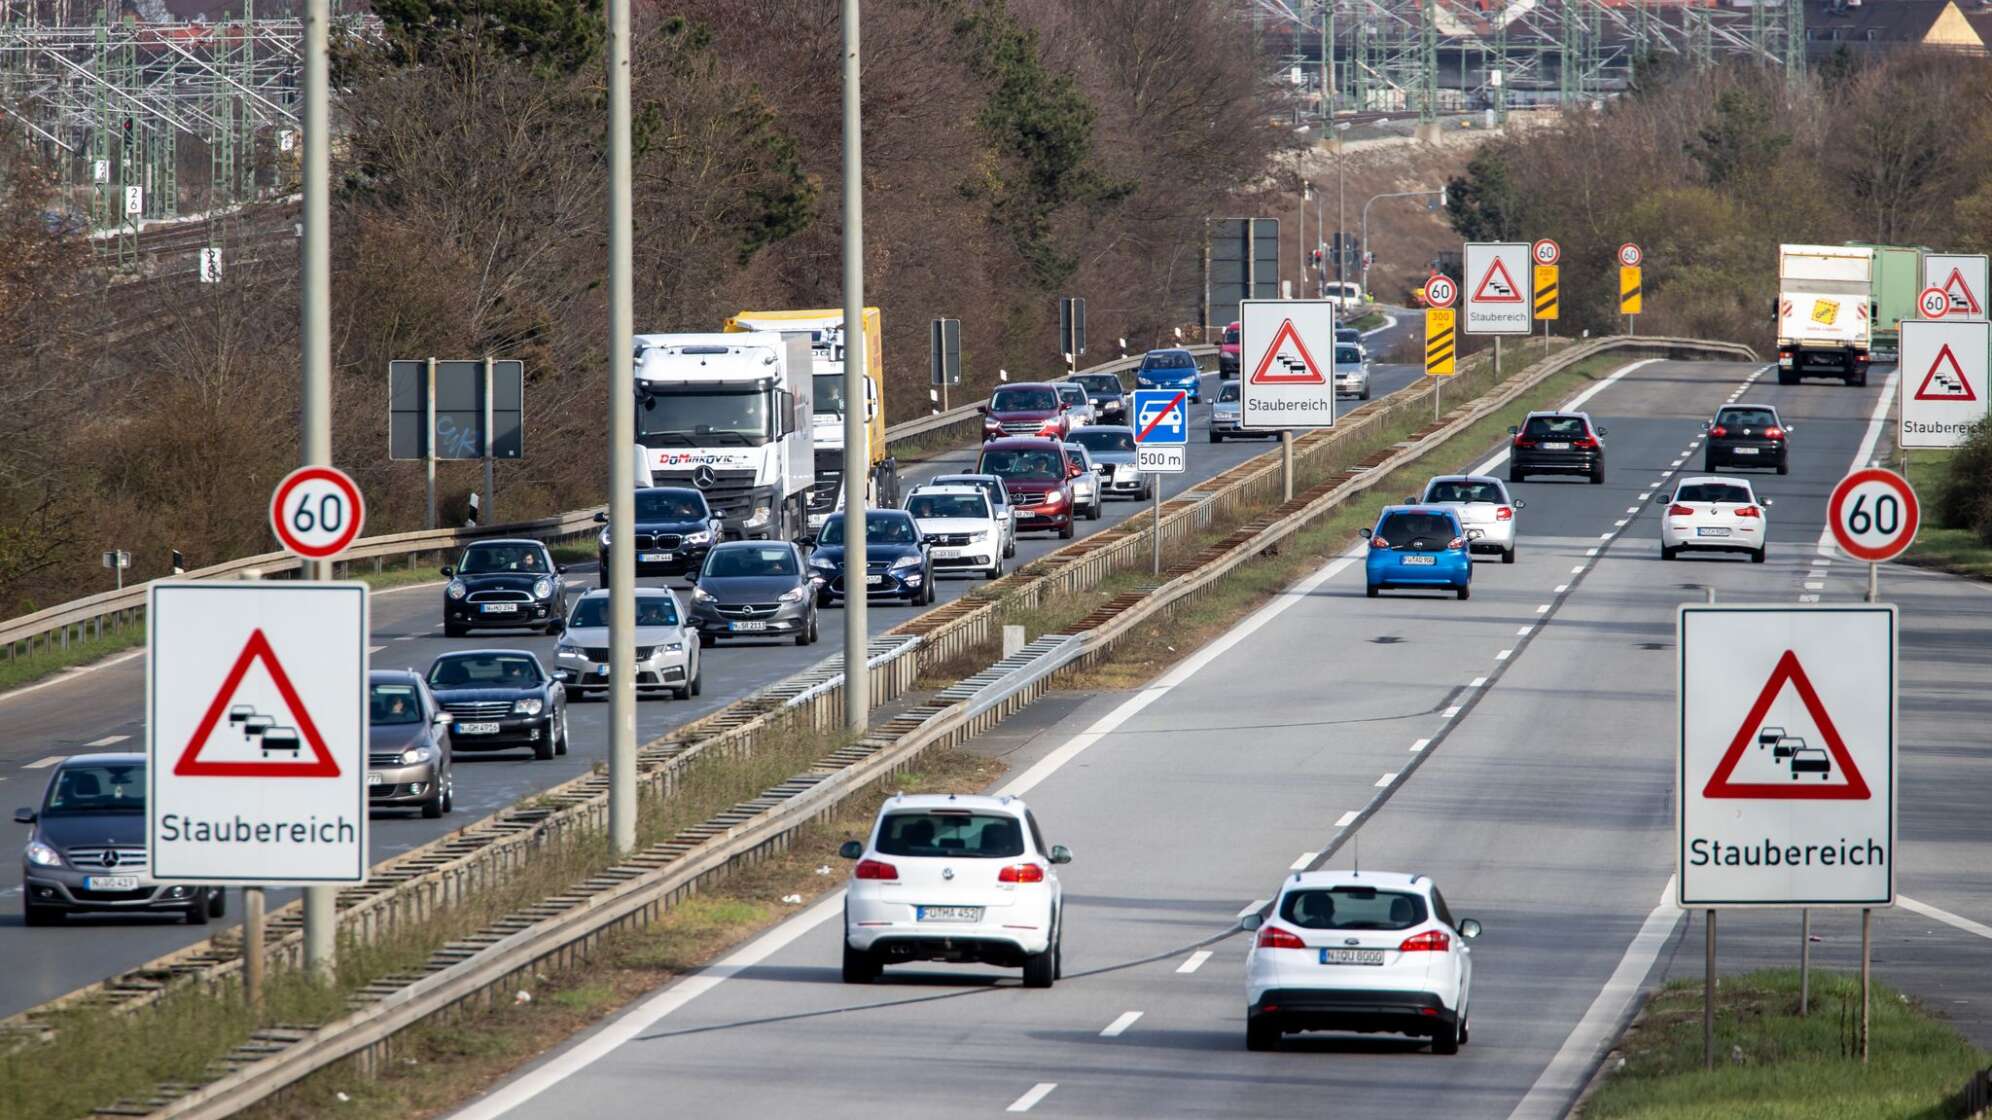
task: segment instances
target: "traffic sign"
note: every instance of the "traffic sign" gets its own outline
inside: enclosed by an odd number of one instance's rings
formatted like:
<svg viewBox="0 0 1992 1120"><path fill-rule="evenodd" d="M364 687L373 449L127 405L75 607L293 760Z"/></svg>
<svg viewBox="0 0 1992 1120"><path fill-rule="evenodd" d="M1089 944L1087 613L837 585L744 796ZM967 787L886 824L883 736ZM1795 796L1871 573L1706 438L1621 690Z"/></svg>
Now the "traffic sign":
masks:
<svg viewBox="0 0 1992 1120"><path fill-rule="evenodd" d="M1427 308L1425 315L1425 371L1428 376L1453 376L1456 371L1456 356L1457 344L1456 325L1457 311L1449 307Z"/></svg>
<svg viewBox="0 0 1992 1120"><path fill-rule="evenodd" d="M1464 248L1465 304L1464 327L1466 333L1527 335L1532 329L1531 305L1522 288L1521 278L1529 275L1531 246L1519 243L1467 243Z"/></svg>
<svg viewBox="0 0 1992 1120"><path fill-rule="evenodd" d="M1946 318L1985 319L1988 276L1988 256L1980 254L1928 254L1923 259L1922 278L1924 287L1933 287L1945 292L1950 301Z"/></svg>
<svg viewBox="0 0 1992 1120"><path fill-rule="evenodd" d="M1643 250L1635 243L1628 242L1621 245L1617 252L1617 260L1622 267L1637 268L1643 263Z"/></svg>
<svg viewBox="0 0 1992 1120"><path fill-rule="evenodd" d="M298 883L359 882L365 878L367 842L367 589L351 582L157 582L149 591L147 706L147 851L151 878L174 883Z"/></svg>
<svg viewBox="0 0 1992 1120"><path fill-rule="evenodd" d="M1335 350L1335 303L1328 300L1248 300L1240 302L1240 426L1247 429L1306 429L1333 426L1336 406L1332 363Z"/></svg>
<svg viewBox="0 0 1992 1120"><path fill-rule="evenodd" d="M1139 471L1149 473L1184 473L1187 468L1187 446L1170 444L1166 445L1137 446L1136 466Z"/></svg>
<svg viewBox="0 0 1992 1120"><path fill-rule="evenodd" d="M305 559L322 560L338 556L357 538L364 523L365 506L357 485L345 472L329 466L307 466L293 471L280 482L273 493L269 515L273 532L286 550Z"/></svg>
<svg viewBox="0 0 1992 1120"><path fill-rule="evenodd" d="M1534 316L1537 320L1551 321L1558 319L1560 314L1560 267L1554 264L1537 264L1533 270Z"/></svg>
<svg viewBox="0 0 1992 1120"><path fill-rule="evenodd" d="M1133 429L1137 446L1184 445L1188 440L1188 393L1182 390L1136 389L1132 396L1134 421Z"/></svg>
<svg viewBox="0 0 1992 1120"><path fill-rule="evenodd" d="M1888 906L1894 903L1896 663L1896 614L1891 605L1836 606L1682 606L1678 612L1680 747L1677 762L1677 903L1684 908L1771 906Z"/></svg>
<svg viewBox="0 0 1992 1120"><path fill-rule="evenodd" d="M1954 318L1947 314L1943 320L1904 320L1900 325L1899 365L1902 389L1898 446L1912 449L1957 447L1963 443L1970 429L1986 417L1992 391L1988 391L1988 348L1992 348L1992 323L1979 319Z"/></svg>
<svg viewBox="0 0 1992 1120"><path fill-rule="evenodd" d="M1923 318L1931 320L1944 318L1950 309L1950 299L1943 289L1936 287L1926 287L1918 296L1918 308Z"/></svg>
<svg viewBox="0 0 1992 1120"><path fill-rule="evenodd" d="M1534 242L1531 250L1534 261L1539 265L1546 266L1553 266L1559 263L1561 250L1557 242L1552 239L1544 238Z"/></svg>
<svg viewBox="0 0 1992 1120"><path fill-rule="evenodd" d="M1457 285L1448 275L1434 273L1425 283L1425 295L1427 303L1432 307L1446 308L1452 306L1458 296Z"/></svg>
<svg viewBox="0 0 1992 1120"><path fill-rule="evenodd" d="M1914 540L1920 521L1920 504L1909 481L1894 472L1877 467L1853 471L1836 486L1829 499L1828 526L1842 550L1854 559L1870 562L1886 562L1906 551Z"/></svg>
<svg viewBox="0 0 1992 1120"><path fill-rule="evenodd" d="M1626 266L1622 265L1619 270L1620 303L1620 314L1631 315L1641 314L1643 305L1642 284L1642 269L1637 266Z"/></svg>

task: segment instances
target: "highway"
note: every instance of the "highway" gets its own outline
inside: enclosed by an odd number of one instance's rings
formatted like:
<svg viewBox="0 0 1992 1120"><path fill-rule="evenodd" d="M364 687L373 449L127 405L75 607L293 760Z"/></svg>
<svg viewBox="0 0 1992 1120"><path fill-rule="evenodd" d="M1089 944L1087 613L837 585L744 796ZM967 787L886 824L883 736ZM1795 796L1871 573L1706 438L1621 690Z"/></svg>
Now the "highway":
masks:
<svg viewBox="0 0 1992 1120"><path fill-rule="evenodd" d="M98 750L143 751L144 656L135 652L0 697L0 805L23 806L39 801L51 765L64 756ZM9 1015L202 938L221 927L187 927L164 919L87 916L69 917L63 927L27 930L20 914L21 865L17 856L27 827L11 823L9 858L0 865L0 948L17 966L0 978L0 1016ZM573 749L564 757L538 763L522 752L456 754L456 809L450 817L429 822L413 812L375 814L371 827L371 856L376 861L396 855L606 762L606 703L575 703L569 715ZM704 694L689 701L645 700L639 710L639 739L643 742L835 654L841 627L834 609L825 616L818 645L723 642L704 651ZM371 601L374 666L424 670L437 655L450 650L497 647L532 649L550 666L555 638L494 630L455 640L441 637L440 582L376 592ZM1188 472L1164 477L1164 499L1194 488L1199 482L1278 445L1264 440L1231 440L1212 446L1204 436L1218 380L1214 373L1205 376L1206 402L1193 409ZM964 447L921 461L905 472L910 484L941 474L973 470L977 450ZM1094 533L1149 508L1145 502L1108 502L1099 521L1079 521L1076 535ZM1376 364L1373 374L1373 397L1409 384L1417 371L1411 366ZM1051 533L1021 537L1015 567L1064 545ZM1409 316L1380 329L1369 339L1372 352L1384 354L1419 321ZM868 620L876 634L914 615L913 607L873 604ZM950 577L937 583L938 600L949 600L976 584L975 579ZM595 586L593 564L571 568L567 576L577 589ZM238 899L231 893L228 923L236 920Z"/></svg>
<svg viewBox="0 0 1992 1120"><path fill-rule="evenodd" d="M1699 973L1700 930L1671 905L1675 700L1674 606L1713 588L1719 602L1857 601L1866 571L1819 549L1826 495L1851 465L1871 460L1891 384L1778 386L1747 364L1639 362L1597 389L1584 406L1609 430L1607 482L1526 481L1518 563L1480 563L1471 601L1411 592L1364 599L1360 551L1338 557L1148 686L1131 692L1054 694L974 745L1008 764L997 790L1026 796L1050 843L1067 844L1065 978L1049 992L1018 988L1015 972L930 965L893 968L872 988L839 982L840 895L833 894L706 970L662 990L463 1109L456 1120L589 1118L651 1109L661 1085L685 1114L853 1116L1025 1112L1056 1116L1395 1115L1562 1116L1651 978ZM1992 678L1992 592L1980 584L1887 568L1882 593L1903 604L1901 892L1922 907L1878 914L1877 976L1936 1002L1966 1000L1960 1022L1984 1044L1992 996L1992 927L1992 869L1979 857L1991 828L1982 812L1984 681ZM1471 1045L1449 1058L1394 1036L1295 1036L1277 1054L1245 1051L1240 916L1264 905L1288 869L1354 866L1433 875L1458 916L1478 918ZM1770 558L1659 559L1654 493L1679 472L1699 473L1699 422L1733 395L1774 404L1795 429L1790 477L1756 476L1759 495L1773 498ZM1724 917L1726 970L1795 959L1795 916ZM1845 968L1849 914L1834 913L1821 963ZM1450 466L1498 470L1495 447Z"/></svg>

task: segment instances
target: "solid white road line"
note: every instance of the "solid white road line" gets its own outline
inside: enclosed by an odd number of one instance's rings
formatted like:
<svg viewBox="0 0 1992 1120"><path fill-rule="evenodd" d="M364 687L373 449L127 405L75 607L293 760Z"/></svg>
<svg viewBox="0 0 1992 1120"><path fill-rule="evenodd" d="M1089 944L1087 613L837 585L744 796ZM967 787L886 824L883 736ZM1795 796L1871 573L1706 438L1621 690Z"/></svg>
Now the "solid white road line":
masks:
<svg viewBox="0 0 1992 1120"><path fill-rule="evenodd" d="M1361 816L1360 811L1356 810L1345 811L1337 820L1335 827L1340 828L1345 828L1354 823Z"/></svg>
<svg viewBox="0 0 1992 1120"><path fill-rule="evenodd" d="M1005 1111L1012 1113L1021 1113L1029 1111L1053 1091L1057 1087L1057 1083L1039 1083L1012 1103Z"/></svg>
<svg viewBox="0 0 1992 1120"><path fill-rule="evenodd" d="M1897 896L1898 903L1906 909L1979 937L1992 940L1992 927L1943 910L1934 906L1903 896Z"/></svg>
<svg viewBox="0 0 1992 1120"><path fill-rule="evenodd" d="M1375 788L1382 788L1387 787L1393 783L1398 776L1396 772L1384 773L1375 784Z"/></svg>
<svg viewBox="0 0 1992 1120"><path fill-rule="evenodd" d="M1213 956L1213 952L1209 950L1197 950L1182 964L1175 970L1179 974L1193 974L1207 961Z"/></svg>
<svg viewBox="0 0 1992 1120"><path fill-rule="evenodd" d="M1249 915L1257 912L1263 909L1268 903L1270 899L1261 899L1250 903L1237 912L1236 917L1241 919Z"/></svg>
<svg viewBox="0 0 1992 1120"><path fill-rule="evenodd" d="M0 703L49 687L67 682L82 676L115 666L145 655L146 650L140 648L124 654L83 666L69 668L42 681L0 694Z"/></svg>
<svg viewBox="0 0 1992 1120"><path fill-rule="evenodd" d="M1100 1032L1100 1037L1109 1038L1118 1037L1142 1017L1143 1011L1127 1011L1120 1015L1108 1026Z"/></svg>
<svg viewBox="0 0 1992 1120"><path fill-rule="evenodd" d="M50 767L63 761L68 756L60 755L52 755L24 764L23 769L38 769Z"/></svg>
<svg viewBox="0 0 1992 1120"><path fill-rule="evenodd" d="M103 737L85 744L86 747L96 748L107 747L128 740L131 736L122 734L117 734Z"/></svg>
<svg viewBox="0 0 1992 1120"><path fill-rule="evenodd" d="M1856 469L1871 460L1894 401L1896 384L1901 375L1899 370L1890 373L1872 411L1862 440L1850 464L1850 469ZM1822 525L1815 546L1815 553L1829 559L1839 556L1830 525Z"/></svg>
<svg viewBox="0 0 1992 1120"><path fill-rule="evenodd" d="M1304 870L1319 854L1319 852L1303 852L1290 866L1289 870L1296 871Z"/></svg>
<svg viewBox="0 0 1992 1120"><path fill-rule="evenodd" d="M1508 1120L1556 1120L1564 1115L1569 1104L1588 1078L1591 1067L1616 1036L1619 1027L1682 913L1673 903L1674 879L1671 874L1655 908L1651 911L1596 998L1533 1085L1511 1113Z"/></svg>
<svg viewBox="0 0 1992 1120"><path fill-rule="evenodd" d="M1411 753L1421 752L1432 741L1428 738L1420 738L1413 743L1409 749Z"/></svg>

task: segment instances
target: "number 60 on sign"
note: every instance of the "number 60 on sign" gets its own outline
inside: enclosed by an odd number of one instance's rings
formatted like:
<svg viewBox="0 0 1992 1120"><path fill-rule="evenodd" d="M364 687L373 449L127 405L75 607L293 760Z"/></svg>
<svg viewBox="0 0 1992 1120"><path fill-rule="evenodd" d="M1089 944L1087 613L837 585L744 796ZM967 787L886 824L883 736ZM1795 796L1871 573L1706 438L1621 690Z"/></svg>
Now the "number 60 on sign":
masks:
<svg viewBox="0 0 1992 1120"><path fill-rule="evenodd" d="M286 550L307 559L322 560L338 556L357 538L364 523L365 511L359 488L349 476L333 467L311 466L295 470L281 481L273 493L270 516L273 531Z"/></svg>
<svg viewBox="0 0 1992 1120"><path fill-rule="evenodd" d="M1872 467L1850 473L1836 486L1829 501L1828 525L1841 549L1853 558L1872 563L1886 562L1903 553L1914 541L1920 518L1919 503L1908 481L1892 471Z"/></svg>

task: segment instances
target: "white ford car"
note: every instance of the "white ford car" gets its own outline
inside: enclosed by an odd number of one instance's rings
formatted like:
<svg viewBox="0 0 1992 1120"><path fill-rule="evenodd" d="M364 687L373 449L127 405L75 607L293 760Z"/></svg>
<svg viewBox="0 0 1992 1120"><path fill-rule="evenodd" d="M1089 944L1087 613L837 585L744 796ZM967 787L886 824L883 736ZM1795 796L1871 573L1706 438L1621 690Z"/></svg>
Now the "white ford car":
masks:
<svg viewBox="0 0 1992 1120"><path fill-rule="evenodd" d="M1246 961L1248 1050L1276 1050L1283 1034L1307 1031L1388 1032L1430 1038L1434 1053L1451 1054L1468 1041L1472 958L1467 943L1481 933L1478 921L1455 919L1430 877L1364 870L1296 872L1285 881L1268 915L1249 914L1240 925L1257 936Z"/></svg>
<svg viewBox="0 0 1992 1120"><path fill-rule="evenodd" d="M1526 506L1524 501L1512 498L1503 482L1491 476L1446 475L1429 480L1421 498L1407 498L1406 505L1449 505L1457 511L1465 528L1482 530L1482 535L1470 543L1469 550L1477 552L1499 552L1503 563L1515 563L1518 512Z"/></svg>
<svg viewBox="0 0 1992 1120"><path fill-rule="evenodd" d="M1753 563L1763 563L1766 557L1769 498L1759 501L1749 480L1720 476L1700 476L1681 479L1672 494L1655 495L1655 502L1666 507L1661 518L1661 551L1663 560L1675 560L1683 550L1746 552Z"/></svg>
<svg viewBox="0 0 1992 1120"><path fill-rule="evenodd" d="M930 557L935 571L970 570L993 580L1004 573L1005 526L1000 523L987 494L978 486L965 485L933 485L918 487L907 496L905 509L913 516L920 531L931 543Z"/></svg>
<svg viewBox="0 0 1992 1120"><path fill-rule="evenodd" d="M1071 853L1061 845L1047 846L1027 806L1014 797L900 794L886 800L867 841L847 840L839 854L856 861L846 894L842 973L846 983L870 983L886 964L925 961L976 963L1022 969L1025 987L1050 988L1061 966L1062 896L1055 866L1071 862Z"/></svg>

